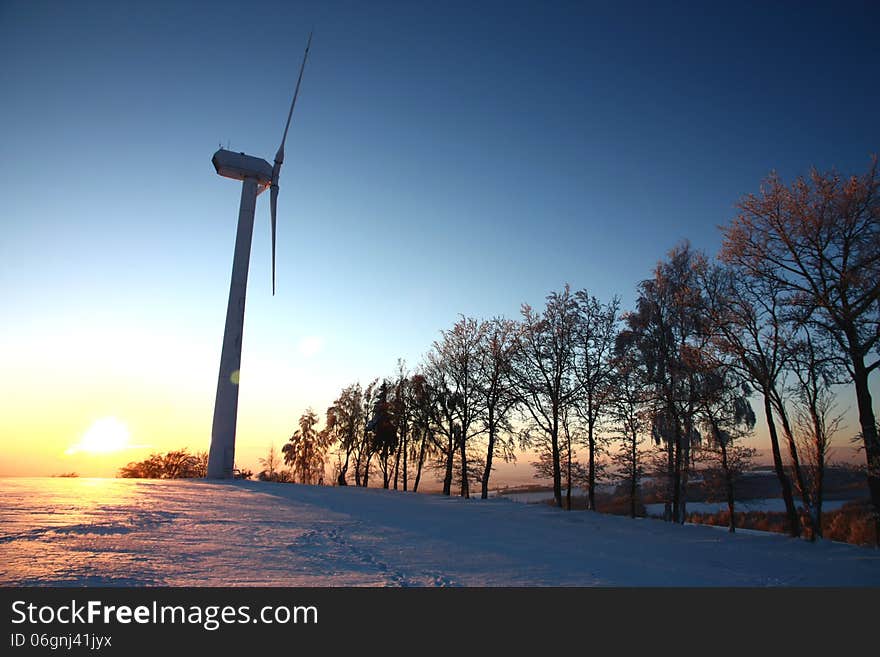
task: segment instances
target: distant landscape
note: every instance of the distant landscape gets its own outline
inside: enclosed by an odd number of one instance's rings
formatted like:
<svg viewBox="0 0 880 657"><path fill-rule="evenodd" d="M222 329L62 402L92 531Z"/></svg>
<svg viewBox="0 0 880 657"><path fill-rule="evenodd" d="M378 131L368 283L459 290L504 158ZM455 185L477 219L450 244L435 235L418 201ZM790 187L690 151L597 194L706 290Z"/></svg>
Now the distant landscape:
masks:
<svg viewBox="0 0 880 657"><path fill-rule="evenodd" d="M826 472L826 493L822 512L823 535L828 540L864 545L872 545L870 529L870 506L864 476L858 469L851 467L829 467ZM764 468L747 472L738 485L735 505L734 522L735 528L780 533L790 533L784 501L780 496L779 482L772 470ZM730 523L728 503L700 482L694 482L687 508L687 523L708 524L727 528ZM553 490L540 484L505 488L493 491L492 495L523 503L553 504ZM655 490L653 482L645 481L643 485L643 499L636 512L639 517L664 518L664 506L662 491ZM620 515L629 514L625 491L615 490L615 486L601 486L596 496L600 506L605 512ZM586 509L588 499L582 490L572 494L572 509Z"/></svg>

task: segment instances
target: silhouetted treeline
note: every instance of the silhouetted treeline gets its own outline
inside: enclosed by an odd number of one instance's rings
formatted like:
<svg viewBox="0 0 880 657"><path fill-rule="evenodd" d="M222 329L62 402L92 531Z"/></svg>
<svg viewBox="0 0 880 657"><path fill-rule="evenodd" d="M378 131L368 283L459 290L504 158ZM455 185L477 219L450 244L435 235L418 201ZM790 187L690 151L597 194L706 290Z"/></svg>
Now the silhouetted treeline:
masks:
<svg viewBox="0 0 880 657"><path fill-rule="evenodd" d="M118 476L122 478L176 479L189 478L203 478L207 476L207 468L208 452L191 453L185 448L183 449L170 451L164 454L155 453L145 460L138 462L131 462L119 470Z"/></svg>
<svg viewBox="0 0 880 657"><path fill-rule="evenodd" d="M469 497L476 487L485 498L497 459L513 461L518 447L538 451L537 471L552 480L555 504L570 509L573 487L584 487L588 509L596 509L596 492L601 481L625 484L631 515L636 515L643 475L662 479L666 520L683 523L688 516L689 480L696 470L714 482L728 504L729 529L734 530L736 483L749 466L755 451L741 446L758 421L751 404L760 404L766 418L773 464L786 506L787 526L792 535L822 536L823 478L831 439L841 428L833 386L854 386L874 522L880 521L880 444L868 379L880 363L880 212L876 157L866 174L845 179L835 172L816 172L785 186L774 174L737 204L738 214L723 230L723 247L716 261L684 242L674 247L639 285L634 309L622 313L618 298L599 300L586 289L574 291L567 285L549 294L542 309L523 304L518 319L461 317L437 339L414 370L399 361L394 375L346 387L327 411L324 430L302 429L293 451L310 455L289 458L305 480L335 446L334 483L366 486L381 478L382 487L416 491L426 471L442 481L443 493Z"/></svg>

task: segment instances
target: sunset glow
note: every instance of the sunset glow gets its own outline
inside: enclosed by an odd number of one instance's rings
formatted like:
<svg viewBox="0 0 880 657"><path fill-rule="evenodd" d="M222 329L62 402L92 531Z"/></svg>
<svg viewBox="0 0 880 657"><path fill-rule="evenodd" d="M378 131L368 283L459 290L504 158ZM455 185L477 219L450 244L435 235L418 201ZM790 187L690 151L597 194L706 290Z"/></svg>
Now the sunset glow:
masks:
<svg viewBox="0 0 880 657"><path fill-rule="evenodd" d="M223 1L209 14L193 4L153 5L144 18L91 3L4 3L0 32L4 85L13 101L2 104L5 200L2 278L5 316L0 335L3 362L0 476L115 476L127 463L185 447L194 452L209 450L240 197L240 187L217 175L210 161L218 145L272 160L280 140L308 33L315 27L315 41L291 127L277 218L277 291L272 295L270 194L257 198L240 366L235 457L238 466L259 472L269 446L287 441L307 407L323 416L345 386L393 375L399 360L415 372L436 339L460 316L519 318L522 303L542 308L545 295L567 283L607 300L620 294L622 311L634 309L637 287L667 250L684 238L713 258L721 243L718 227L734 218L734 203L774 168L787 180L814 167L861 172L877 143L876 85L865 85L864 63L877 59L870 11L766 9L756 22L750 9L727 5L719 18L646 2L634 24L627 9L566 4L455 8L415 4L340 12L332 4L271 3L273 20ZM864 461L847 440L859 430L853 386L841 386L839 407L848 417L834 459ZM533 453L523 452L514 463L498 462L492 479L499 484L533 483ZM744 438L765 465L772 455L762 408L753 437ZM254 68L250 59L218 42L269 55L276 66ZM850 36L840 43L822 38L831 23ZM761 47L742 47L745 33ZM74 167L60 153L77 153ZM232 80L249 80L239 93Z"/></svg>
<svg viewBox="0 0 880 657"><path fill-rule="evenodd" d="M125 424L113 417L106 417L95 421L83 435L80 441L66 450L66 454L74 454L80 452L99 454L117 452L130 447L130 433Z"/></svg>

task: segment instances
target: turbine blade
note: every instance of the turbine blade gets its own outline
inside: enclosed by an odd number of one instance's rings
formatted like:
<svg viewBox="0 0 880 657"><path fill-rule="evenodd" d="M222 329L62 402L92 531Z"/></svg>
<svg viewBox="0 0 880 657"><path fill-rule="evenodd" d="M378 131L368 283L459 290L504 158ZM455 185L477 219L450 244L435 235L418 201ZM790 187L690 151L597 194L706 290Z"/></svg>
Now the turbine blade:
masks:
<svg viewBox="0 0 880 657"><path fill-rule="evenodd" d="M312 36L310 32L302 63L300 69L292 101L285 126L281 143L275 157L270 188L271 231L272 249L272 293L274 297L275 291L276 249L276 238L278 183L281 168L284 158L284 148L293 112L298 95L305 66L309 53Z"/></svg>
<svg viewBox="0 0 880 657"><path fill-rule="evenodd" d="M283 162L284 154L284 148L292 115L298 95L305 65L308 57L312 36L311 31L308 40L295 89L281 143L275 158L275 162L279 164Z"/></svg>
<svg viewBox="0 0 880 657"><path fill-rule="evenodd" d="M278 191L279 189L277 184L272 184L270 190L271 229L272 255L272 294L275 295L275 281L276 259L276 215Z"/></svg>

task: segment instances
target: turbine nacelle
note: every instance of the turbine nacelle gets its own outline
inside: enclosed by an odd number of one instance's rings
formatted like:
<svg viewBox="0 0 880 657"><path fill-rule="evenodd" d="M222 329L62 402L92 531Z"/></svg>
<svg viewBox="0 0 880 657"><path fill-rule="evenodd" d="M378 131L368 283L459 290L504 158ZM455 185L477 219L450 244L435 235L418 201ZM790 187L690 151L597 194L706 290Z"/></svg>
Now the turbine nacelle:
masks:
<svg viewBox="0 0 880 657"><path fill-rule="evenodd" d="M218 175L242 181L249 177L257 180L258 185L262 188L269 186L273 180L273 166L264 159L251 156L242 153L234 152L224 149L220 149L213 155L212 162Z"/></svg>

